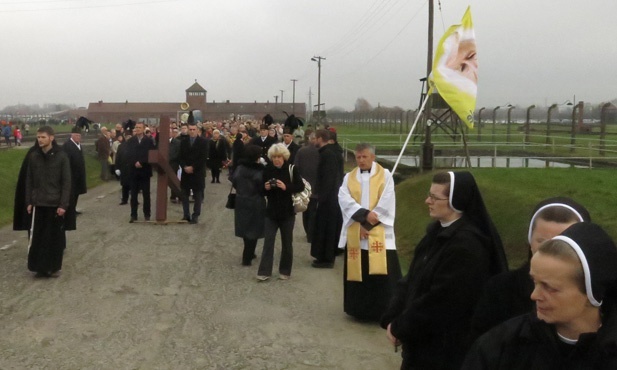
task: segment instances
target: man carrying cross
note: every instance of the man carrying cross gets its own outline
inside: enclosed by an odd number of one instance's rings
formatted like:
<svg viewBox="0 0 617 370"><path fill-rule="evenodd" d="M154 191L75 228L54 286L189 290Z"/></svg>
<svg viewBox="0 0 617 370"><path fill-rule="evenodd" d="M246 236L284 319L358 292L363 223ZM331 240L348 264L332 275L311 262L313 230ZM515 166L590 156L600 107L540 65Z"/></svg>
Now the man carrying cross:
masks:
<svg viewBox="0 0 617 370"><path fill-rule="evenodd" d="M397 282L401 277L401 270L396 252L394 231L395 205L394 185L391 173L375 161L374 149L370 144L362 143L356 146L355 157L358 166L346 175L339 190L338 198L343 217L343 224L339 245L340 250L346 247L346 255L344 267L344 312L360 320L378 321L387 308Z"/></svg>

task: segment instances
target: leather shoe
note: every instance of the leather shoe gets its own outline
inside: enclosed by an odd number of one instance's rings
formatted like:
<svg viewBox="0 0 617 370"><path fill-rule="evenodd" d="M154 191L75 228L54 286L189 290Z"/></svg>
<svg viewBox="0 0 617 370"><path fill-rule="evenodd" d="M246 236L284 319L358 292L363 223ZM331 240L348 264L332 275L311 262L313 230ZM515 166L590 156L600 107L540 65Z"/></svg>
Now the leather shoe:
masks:
<svg viewBox="0 0 617 370"><path fill-rule="evenodd" d="M333 268L334 264L333 262L317 261L313 261L311 265L314 268Z"/></svg>
<svg viewBox="0 0 617 370"><path fill-rule="evenodd" d="M185 216L180 220L190 222L191 220L192 219L188 216Z"/></svg>
<svg viewBox="0 0 617 370"><path fill-rule="evenodd" d="M133 222L137 221L137 217L131 217L129 223L135 223Z"/></svg>
<svg viewBox="0 0 617 370"><path fill-rule="evenodd" d="M125 205L129 203L125 201L124 201L122 201L118 204L121 205Z"/></svg>
<svg viewBox="0 0 617 370"><path fill-rule="evenodd" d="M144 217L145 221L150 221L150 216L146 216Z"/></svg>
<svg viewBox="0 0 617 370"><path fill-rule="evenodd" d="M198 217L194 217L188 222L191 224L197 224L198 222Z"/></svg>

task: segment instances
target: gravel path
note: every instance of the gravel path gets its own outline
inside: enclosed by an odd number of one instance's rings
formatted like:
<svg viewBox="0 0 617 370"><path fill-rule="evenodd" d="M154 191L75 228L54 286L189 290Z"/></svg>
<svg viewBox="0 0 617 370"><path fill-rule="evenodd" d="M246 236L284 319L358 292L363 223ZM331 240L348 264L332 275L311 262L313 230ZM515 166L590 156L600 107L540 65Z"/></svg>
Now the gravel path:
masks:
<svg viewBox="0 0 617 370"><path fill-rule="evenodd" d="M240 265L242 241L233 235L233 212L223 208L229 188L226 184L207 184L204 211L198 225L177 224L161 225L141 223L129 224L129 207L119 205L119 184L113 181L91 190L80 198L78 208L84 212L78 219L78 231L67 232L68 243L61 277L54 279L35 279L26 267L27 247L27 232L13 232L10 226L0 230L0 369L391 369L398 369L400 358L386 340L384 331L375 324L358 323L342 312L342 264L340 259L333 270L313 269L301 224L301 215L297 218L294 241L294 268L290 281L271 280L260 284L255 279L257 266L245 267ZM182 215L180 205L169 204L168 220L179 220ZM262 239L258 245L258 255L261 251ZM275 267L279 259L275 253Z"/></svg>

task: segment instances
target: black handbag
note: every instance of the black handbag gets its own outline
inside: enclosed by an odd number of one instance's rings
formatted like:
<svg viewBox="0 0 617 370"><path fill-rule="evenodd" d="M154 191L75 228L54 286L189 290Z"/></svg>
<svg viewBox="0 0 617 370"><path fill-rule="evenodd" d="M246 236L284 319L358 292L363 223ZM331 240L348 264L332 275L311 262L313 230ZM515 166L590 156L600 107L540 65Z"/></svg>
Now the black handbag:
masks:
<svg viewBox="0 0 617 370"><path fill-rule="evenodd" d="M233 187L234 186L232 186L228 195L227 202L225 206L228 209L235 209L236 197L236 193L232 193Z"/></svg>

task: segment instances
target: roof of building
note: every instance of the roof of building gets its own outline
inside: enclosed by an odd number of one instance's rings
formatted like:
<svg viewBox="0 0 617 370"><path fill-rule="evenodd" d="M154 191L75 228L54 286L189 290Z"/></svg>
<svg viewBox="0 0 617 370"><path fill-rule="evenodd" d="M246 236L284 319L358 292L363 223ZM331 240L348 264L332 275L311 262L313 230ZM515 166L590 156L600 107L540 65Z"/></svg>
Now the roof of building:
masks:
<svg viewBox="0 0 617 370"><path fill-rule="evenodd" d="M186 88L186 92L207 92L200 84L195 81L196 82L187 89Z"/></svg>

